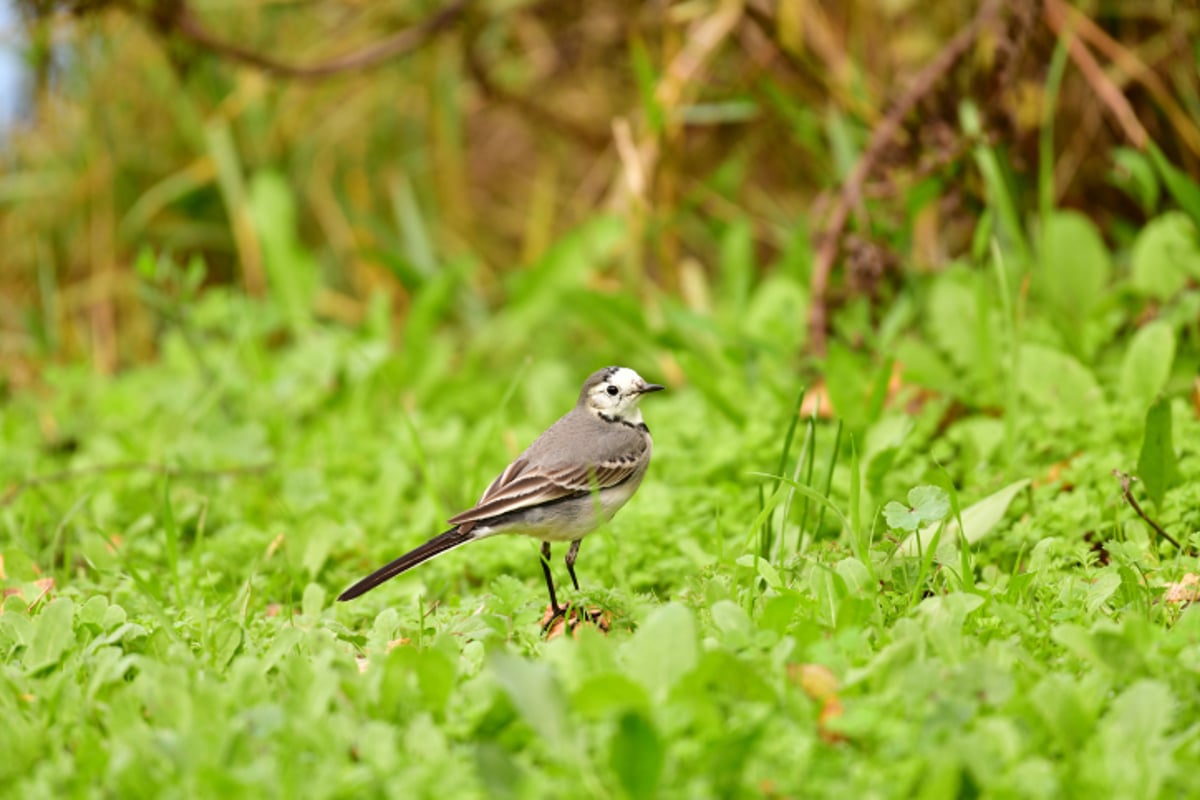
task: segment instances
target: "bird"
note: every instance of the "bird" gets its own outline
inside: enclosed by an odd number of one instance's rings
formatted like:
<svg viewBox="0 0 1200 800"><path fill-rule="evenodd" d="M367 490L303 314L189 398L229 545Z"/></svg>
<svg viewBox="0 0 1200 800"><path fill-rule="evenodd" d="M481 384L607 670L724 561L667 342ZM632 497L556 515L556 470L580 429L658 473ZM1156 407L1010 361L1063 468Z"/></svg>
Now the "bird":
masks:
<svg viewBox="0 0 1200 800"><path fill-rule="evenodd" d="M550 567L551 542L570 542L564 561L576 591L580 590L575 567L582 539L613 516L633 496L645 476L652 455L652 438L638 405L643 395L665 389L662 385L646 382L634 369L612 365L595 372L585 380L574 408L551 425L488 486L476 504L446 521L452 527L364 577L339 595L338 601L350 601L422 563L462 545L501 534L522 534L541 540L541 563L550 600L550 612L545 628L567 612L569 605L559 606Z"/></svg>

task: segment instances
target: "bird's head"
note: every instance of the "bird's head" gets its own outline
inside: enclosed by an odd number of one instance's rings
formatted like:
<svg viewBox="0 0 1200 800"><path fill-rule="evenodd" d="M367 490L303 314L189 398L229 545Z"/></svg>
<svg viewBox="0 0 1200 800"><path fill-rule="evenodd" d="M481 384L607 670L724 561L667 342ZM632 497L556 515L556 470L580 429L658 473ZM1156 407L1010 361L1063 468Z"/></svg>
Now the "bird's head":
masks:
<svg viewBox="0 0 1200 800"><path fill-rule="evenodd" d="M607 367L594 373L586 380L579 398L579 405L603 417L637 423L641 422L641 415L637 405L642 395L664 389L661 385L648 383L632 369L621 367Z"/></svg>

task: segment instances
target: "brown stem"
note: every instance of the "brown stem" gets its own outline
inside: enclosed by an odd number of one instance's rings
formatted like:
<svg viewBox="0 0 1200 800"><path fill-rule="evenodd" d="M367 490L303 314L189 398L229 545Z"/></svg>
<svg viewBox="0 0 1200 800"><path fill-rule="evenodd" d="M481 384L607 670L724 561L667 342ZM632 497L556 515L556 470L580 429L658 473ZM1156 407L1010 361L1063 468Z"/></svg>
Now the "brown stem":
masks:
<svg viewBox="0 0 1200 800"><path fill-rule="evenodd" d="M1131 488L1133 477L1118 470L1113 470L1113 474L1117 477L1121 485L1124 498L1137 514L1162 537L1173 545L1179 550L1183 551L1184 549L1180 542L1165 531L1160 525L1147 515L1132 494Z"/></svg>
<svg viewBox="0 0 1200 800"><path fill-rule="evenodd" d="M552 111L548 108L528 98L505 89L493 81L486 66L475 50L474 43L465 47L465 63L470 76L484 96L498 102L512 107L535 123L576 142L593 151L605 150L609 143L608 131L596 130L584 124Z"/></svg>
<svg viewBox="0 0 1200 800"><path fill-rule="evenodd" d="M829 278L851 210L860 203L863 185L899 131L904 119L966 53L983 31L991 25L1001 8L1000 0L985 0L972 20L949 41L932 61L917 74L908 88L873 130L866 149L834 200L827 222L818 237L819 244L810 281L811 295L809 326L813 351L819 355L825 352L827 316L826 300Z"/></svg>
<svg viewBox="0 0 1200 800"><path fill-rule="evenodd" d="M316 64L304 65L283 62L218 36L208 29L184 0L163 5L168 9L156 14L155 24L163 31L172 32L219 55L272 74L299 79L316 79L350 71L368 69L409 54L446 29L463 14L471 0L456 0L423 21L363 48Z"/></svg>
<svg viewBox="0 0 1200 800"><path fill-rule="evenodd" d="M1113 82L1082 40L1073 36L1072 26L1066 18L1066 12L1056 0L1048 0L1045 6L1046 22L1058 37L1071 36L1067 44L1068 54L1092 89L1116 121L1131 144L1139 150L1144 149L1148 136L1131 105L1119 87Z"/></svg>

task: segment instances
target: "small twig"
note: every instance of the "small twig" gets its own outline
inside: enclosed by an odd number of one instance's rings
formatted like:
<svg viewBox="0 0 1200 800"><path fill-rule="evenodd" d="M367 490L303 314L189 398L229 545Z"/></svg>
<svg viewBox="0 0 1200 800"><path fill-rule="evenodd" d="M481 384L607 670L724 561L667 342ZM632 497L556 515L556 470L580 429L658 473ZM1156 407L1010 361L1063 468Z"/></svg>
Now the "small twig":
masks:
<svg viewBox="0 0 1200 800"><path fill-rule="evenodd" d="M1048 24L1057 30L1065 24L1091 47L1105 56L1131 79L1141 84L1162 107L1165 115L1170 119L1183 140L1194 153L1200 154L1200 129L1186 110L1180 105L1160 76L1133 51L1112 37L1081 11L1060 0L1045 0L1043 12Z"/></svg>
<svg viewBox="0 0 1200 800"><path fill-rule="evenodd" d="M111 464L93 466L44 474L10 484L0 496L0 509L9 505L25 490L42 485L67 482L83 477L101 474L109 474L123 472L150 472L166 476L202 479L263 473L269 471L274 465L270 463L266 463L217 469L191 469L176 467L150 462L120 462Z"/></svg>
<svg viewBox="0 0 1200 800"><path fill-rule="evenodd" d="M368 69L410 53L447 28L463 14L470 0L456 0L440 11L412 26L356 51L311 65L300 65L280 61L218 36L209 30L184 0L163 4L168 9L156 15L155 22L160 29L167 32L174 31L184 38L219 55L276 75L302 79L322 78L349 71Z"/></svg>
<svg viewBox="0 0 1200 800"><path fill-rule="evenodd" d="M1113 473L1118 479L1121 485L1124 498L1138 515L1162 537L1168 541L1181 551L1185 550L1179 541L1166 532L1161 526L1148 516L1134 497L1131 490L1132 481L1136 478L1114 468Z"/></svg>
<svg viewBox="0 0 1200 800"><path fill-rule="evenodd" d="M528 98L501 87L492 80L490 74L471 43L464 48L465 62L468 72L484 96L503 104L511 106L537 124L575 141L593 151L605 150L609 142L607 132L591 128L585 124L562 115Z"/></svg>
<svg viewBox="0 0 1200 800"><path fill-rule="evenodd" d="M1072 27L1066 19L1065 12L1057 3L1052 0L1045 5L1045 15L1048 26L1059 37L1068 36L1068 54L1092 89L1122 129L1126 138L1139 150L1143 150L1149 137L1128 100L1120 89L1109 77L1083 41L1074 37Z"/></svg>
<svg viewBox="0 0 1200 800"><path fill-rule="evenodd" d="M827 318L826 297L830 275L851 210L860 203L863 185L888 147L892 144L905 118L955 64L963 57L985 28L990 25L1001 9L1000 0L985 0L972 20L946 44L936 58L917 74L909 87L873 130L866 149L842 187L832 206L827 223L818 238L820 242L814 263L810 282L811 298L809 325L813 350L818 354L824 354Z"/></svg>

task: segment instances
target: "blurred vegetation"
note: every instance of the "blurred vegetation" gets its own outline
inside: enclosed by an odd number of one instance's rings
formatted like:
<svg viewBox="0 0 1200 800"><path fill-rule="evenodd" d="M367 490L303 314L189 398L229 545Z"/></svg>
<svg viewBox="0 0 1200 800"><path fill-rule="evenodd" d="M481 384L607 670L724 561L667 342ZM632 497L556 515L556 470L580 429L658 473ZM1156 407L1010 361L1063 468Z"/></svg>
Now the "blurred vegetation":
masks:
<svg viewBox="0 0 1200 800"><path fill-rule="evenodd" d="M640 3L518 2L399 3L328 0L307 3L187 1L19 0L33 88L25 124L8 133L0 158L0 342L9 381L28 384L40 359L85 356L102 372L154 355L164 315L134 266L143 249L204 265L203 284L236 284L252 294L310 292L317 316L353 322L364 320L370 298L380 292L401 316L421 289L450 275L451 313L460 317L510 301L518 282L564 235L603 216L620 222L614 239L597 243L606 268L595 290L677 294L697 309L716 291L716 260L734 228L754 253L754 281L782 268L813 284L819 307L862 295L883 303L901 274L938 268L1007 223L1037 229L1031 214L996 221L994 188L1007 192L1009 210L1070 206L1087 212L1119 249L1164 202L1153 154L1187 175L1200 172L1200 84L1195 66L1200 10L1182 1L925 5L907 0ZM306 251L314 272L299 289L273 267ZM813 275L810 242L836 244L833 276ZM973 21L979 23L956 58L915 83ZM870 152L870 137L891 114L898 130ZM836 196L867 151L871 163L850 191ZM845 226L829 219L841 196L849 213Z"/></svg>
<svg viewBox="0 0 1200 800"><path fill-rule="evenodd" d="M25 122L0 141L0 786L21 797L198 795L514 797L1200 797L1200 456L1200 10L1183 0L921 4L911 0L600 3L139 0L19 1L32 89ZM331 602L339 589L433 533L573 400L582 376L604 363L625 363L671 388L644 408L657 442L649 479L610 527L587 539L574 604L604 611L609 627L544 638L537 543L500 537L429 564L354 603Z"/></svg>

